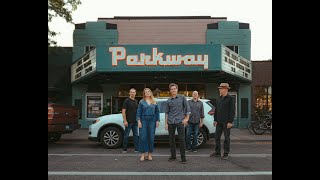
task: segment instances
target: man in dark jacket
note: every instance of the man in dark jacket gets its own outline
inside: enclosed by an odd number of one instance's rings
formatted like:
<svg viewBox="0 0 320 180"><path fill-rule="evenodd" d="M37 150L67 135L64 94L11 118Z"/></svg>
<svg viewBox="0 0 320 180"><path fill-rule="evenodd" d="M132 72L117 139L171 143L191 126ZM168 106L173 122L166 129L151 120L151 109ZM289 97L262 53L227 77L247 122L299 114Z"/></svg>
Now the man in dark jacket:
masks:
<svg viewBox="0 0 320 180"><path fill-rule="evenodd" d="M225 136L224 145L224 153L222 159L226 160L230 151L230 129L233 125L233 121L235 116L235 99L227 93L230 88L228 83L221 83L219 87L218 86L220 95L216 102L216 108L214 116L214 126L216 127L215 136L215 152L210 155L210 157L221 157L221 143L220 145L221 135L223 131L224 133L224 138Z"/></svg>

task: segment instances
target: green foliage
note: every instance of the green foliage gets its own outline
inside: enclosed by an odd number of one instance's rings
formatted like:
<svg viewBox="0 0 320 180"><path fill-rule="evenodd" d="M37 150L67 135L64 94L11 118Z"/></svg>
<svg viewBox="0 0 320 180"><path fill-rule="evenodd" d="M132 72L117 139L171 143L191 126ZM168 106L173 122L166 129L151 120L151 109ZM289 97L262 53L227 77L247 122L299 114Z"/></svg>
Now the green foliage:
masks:
<svg viewBox="0 0 320 180"><path fill-rule="evenodd" d="M51 22L53 17L59 17L57 16L64 18L68 23L72 23L73 19L72 18L72 12L76 10L79 4L80 6L81 2L80 0L48 0L48 23L50 23ZM54 45L55 47L56 43L52 38L57 35L57 32L51 31L48 24L48 46L53 45Z"/></svg>

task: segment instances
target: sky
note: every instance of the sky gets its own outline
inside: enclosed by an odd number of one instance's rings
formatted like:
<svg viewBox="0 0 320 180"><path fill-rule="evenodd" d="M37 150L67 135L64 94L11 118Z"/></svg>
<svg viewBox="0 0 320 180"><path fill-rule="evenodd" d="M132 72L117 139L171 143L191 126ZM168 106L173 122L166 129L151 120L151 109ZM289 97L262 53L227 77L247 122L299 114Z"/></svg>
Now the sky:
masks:
<svg viewBox="0 0 320 180"><path fill-rule="evenodd" d="M112 18L115 16L200 16L223 17L227 17L227 21L237 21L250 24L251 36L251 60L267 60L272 59L272 0L111 0L81 0L82 4L78 6L77 10L72 13L73 21L75 23L84 23L88 21L97 21L98 18ZM64 19L57 17L49 23L50 29L60 33L53 39L57 41L57 46L69 47L73 47L73 35L74 25L65 21Z"/></svg>

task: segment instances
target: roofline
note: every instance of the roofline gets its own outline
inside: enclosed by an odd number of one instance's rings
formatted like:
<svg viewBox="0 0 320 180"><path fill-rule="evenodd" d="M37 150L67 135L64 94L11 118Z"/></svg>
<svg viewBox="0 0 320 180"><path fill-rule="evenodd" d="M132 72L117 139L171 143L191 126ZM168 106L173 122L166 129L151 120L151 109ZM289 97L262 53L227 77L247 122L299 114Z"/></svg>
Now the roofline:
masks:
<svg viewBox="0 0 320 180"><path fill-rule="evenodd" d="M115 16L112 18L98 18L98 20L102 20L119 19L227 19L227 17L219 17L203 16Z"/></svg>

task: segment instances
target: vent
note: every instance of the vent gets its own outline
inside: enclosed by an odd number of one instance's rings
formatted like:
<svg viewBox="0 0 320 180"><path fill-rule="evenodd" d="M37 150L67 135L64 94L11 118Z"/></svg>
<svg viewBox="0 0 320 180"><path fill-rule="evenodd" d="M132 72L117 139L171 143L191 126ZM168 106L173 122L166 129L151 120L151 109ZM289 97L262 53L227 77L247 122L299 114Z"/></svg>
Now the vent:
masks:
<svg viewBox="0 0 320 180"><path fill-rule="evenodd" d="M219 27L218 28L218 23L213 23L211 24L207 24L207 29L218 29Z"/></svg>
<svg viewBox="0 0 320 180"><path fill-rule="evenodd" d="M78 24L75 24L75 29L85 29L86 25L86 23L82 23Z"/></svg>
<svg viewBox="0 0 320 180"><path fill-rule="evenodd" d="M106 29L117 29L117 24L106 23Z"/></svg>
<svg viewBox="0 0 320 180"><path fill-rule="evenodd" d="M239 23L239 29L249 29L249 23Z"/></svg>

